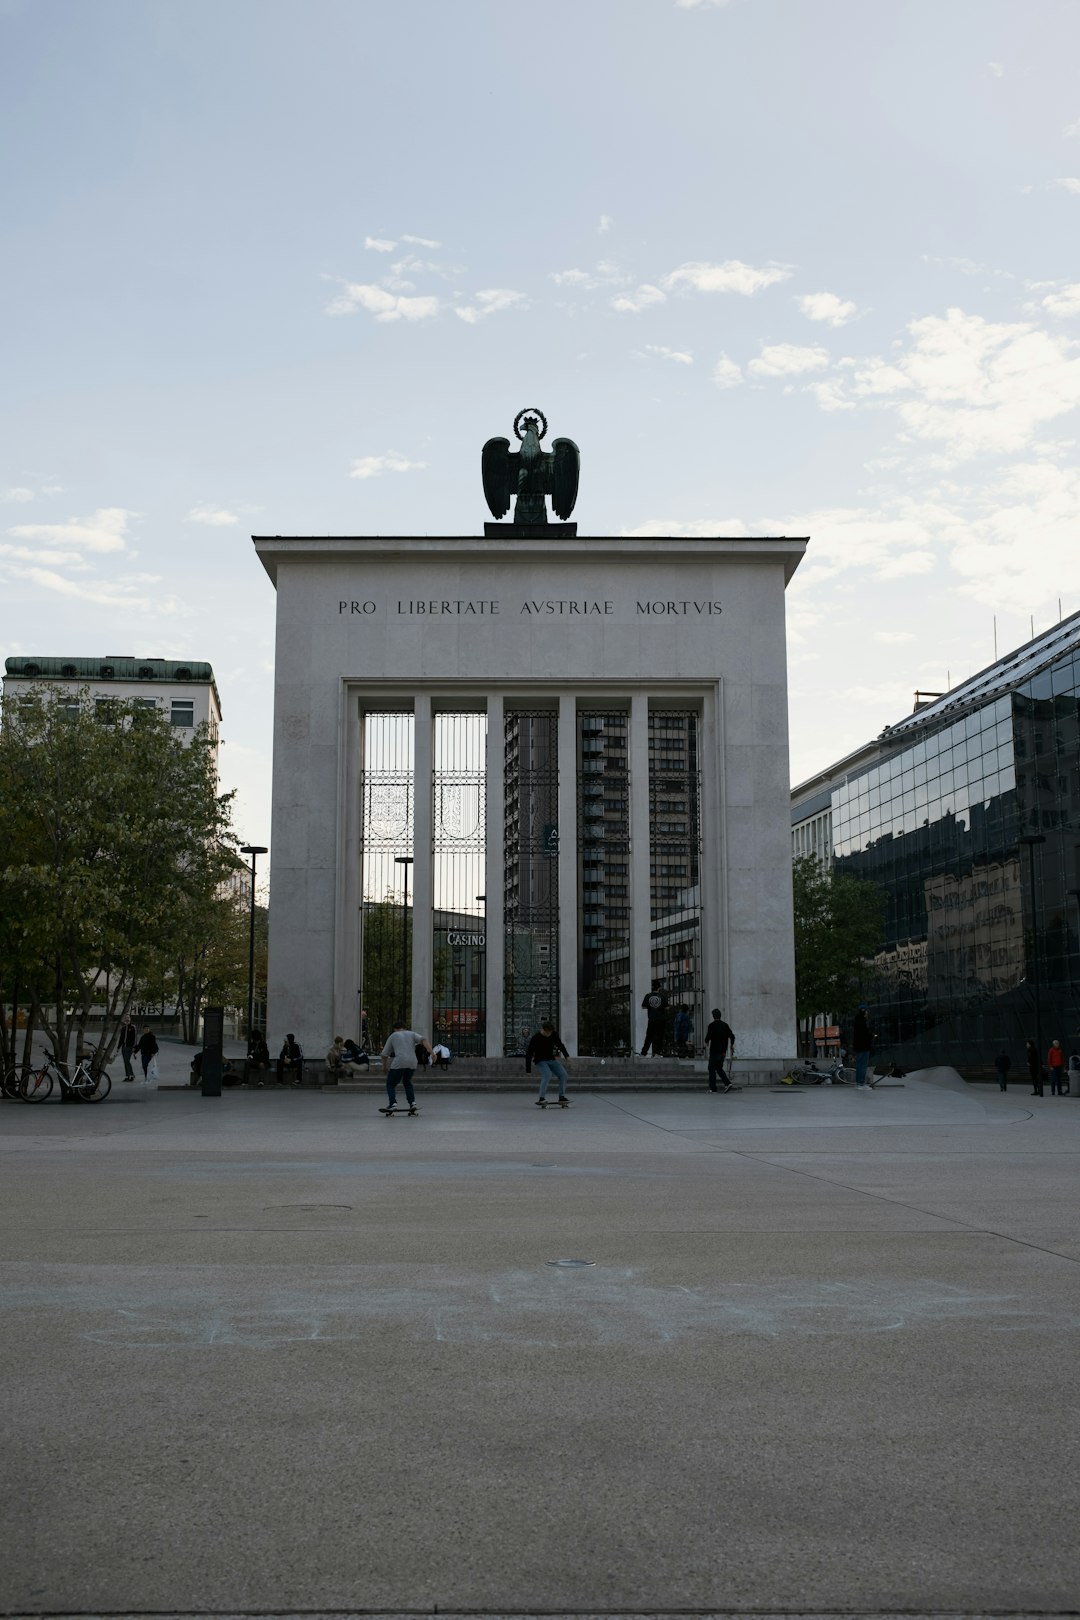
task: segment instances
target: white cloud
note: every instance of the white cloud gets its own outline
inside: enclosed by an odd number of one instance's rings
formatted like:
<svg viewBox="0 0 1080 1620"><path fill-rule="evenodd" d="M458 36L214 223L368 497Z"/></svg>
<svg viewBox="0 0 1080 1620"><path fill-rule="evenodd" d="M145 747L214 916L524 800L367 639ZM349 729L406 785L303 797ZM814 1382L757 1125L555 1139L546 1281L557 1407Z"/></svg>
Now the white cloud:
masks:
<svg viewBox="0 0 1080 1620"><path fill-rule="evenodd" d="M90 566L82 555L76 551L50 549L38 546L32 547L10 545L5 543L0 543L0 558L5 557L17 562L23 562L43 567L85 570Z"/></svg>
<svg viewBox="0 0 1080 1620"><path fill-rule="evenodd" d="M1080 282L1063 286L1058 291L1048 294L1042 301L1043 306L1052 314L1061 317L1080 316Z"/></svg>
<svg viewBox="0 0 1080 1620"><path fill-rule="evenodd" d="M440 242L436 240L408 234L403 234L401 240L408 243L424 247L428 249L435 249L441 246Z"/></svg>
<svg viewBox="0 0 1080 1620"><path fill-rule="evenodd" d="M820 409L827 412L855 409L855 402L846 395L844 381L838 378L831 378L826 380L813 382L806 385L805 391L815 397Z"/></svg>
<svg viewBox="0 0 1080 1620"><path fill-rule="evenodd" d="M607 214L601 213L597 229L600 234L605 234L609 232L614 222L612 216Z"/></svg>
<svg viewBox="0 0 1080 1620"><path fill-rule="evenodd" d="M422 258L414 254L408 254L390 265L390 276L383 278L382 286L394 286L394 279L412 274L423 275L436 275L445 279L454 279L463 273L464 267L457 265L448 265ZM400 287L411 285L401 282Z"/></svg>
<svg viewBox="0 0 1080 1620"><path fill-rule="evenodd" d="M718 519L686 521L671 519L649 521L636 527L620 530L621 537L660 538L738 538L744 536L746 532L744 523L740 519L722 517Z"/></svg>
<svg viewBox="0 0 1080 1620"><path fill-rule="evenodd" d="M202 524L215 527L235 525L239 520L238 516L226 509L204 504L193 507L188 513L184 521Z"/></svg>
<svg viewBox="0 0 1080 1620"><path fill-rule="evenodd" d="M810 386L822 409L836 411L860 404L892 409L908 436L939 444L939 462L948 465L982 454L1012 454L1030 445L1042 426L1080 405L1080 346L1063 336L1050 334L1029 322L995 323L953 307L943 316L927 316L909 323L908 346L888 361L878 357L840 360L833 378Z"/></svg>
<svg viewBox="0 0 1080 1620"><path fill-rule="evenodd" d="M608 261L600 261L592 272L574 268L563 271L549 273L550 278L559 286L576 287L586 291L628 283L630 278Z"/></svg>
<svg viewBox="0 0 1080 1620"><path fill-rule="evenodd" d="M611 307L619 313L638 313L648 307L666 301L666 295L656 286L649 284L643 284L632 294L621 294L611 300Z"/></svg>
<svg viewBox="0 0 1080 1620"><path fill-rule="evenodd" d="M527 302L526 295L520 292L507 289L487 289L475 293L475 304L456 307L455 312L461 319L469 324L475 324L486 316L517 306L524 306Z"/></svg>
<svg viewBox="0 0 1080 1620"><path fill-rule="evenodd" d="M966 276L982 275L1009 280L1017 279L1013 272L982 264L965 257L948 256L944 257L933 256L923 253L921 257L922 262L927 265L954 270Z"/></svg>
<svg viewBox="0 0 1080 1620"><path fill-rule="evenodd" d="M1055 183L1072 194L1080 195L1080 178L1074 177L1059 177Z"/></svg>
<svg viewBox="0 0 1080 1620"><path fill-rule="evenodd" d="M15 577L26 579L40 588L71 598L77 598L79 602L134 611L152 603L154 616L187 614L189 608L176 597L161 591L161 575L136 575L116 581L104 581L95 584L83 578L70 579L49 568L37 566L26 567L11 565L7 571Z"/></svg>
<svg viewBox="0 0 1080 1620"><path fill-rule="evenodd" d="M126 547L128 524L142 514L121 508L100 508L88 519L71 518L60 524L23 524L12 527L8 532L19 539L40 540L59 543L64 549L74 548L100 552L123 551Z"/></svg>
<svg viewBox="0 0 1080 1620"><path fill-rule="evenodd" d="M1002 64L994 61L989 61L986 65L987 70L992 77L999 79L1003 77L1005 71Z"/></svg>
<svg viewBox="0 0 1080 1620"><path fill-rule="evenodd" d="M782 343L763 346L759 357L749 362L748 371L757 378L789 377L827 368L830 362L829 352L821 347L809 347Z"/></svg>
<svg viewBox="0 0 1080 1620"><path fill-rule="evenodd" d="M773 284L789 279L794 268L773 263L762 267L751 266L738 260L729 260L719 264L689 261L663 277L661 283L666 290L671 291L687 288L700 292L721 293L732 292L747 296L751 296Z"/></svg>
<svg viewBox="0 0 1080 1620"><path fill-rule="evenodd" d="M948 566L964 595L994 611L1054 609L1064 581L1075 579L1076 532L1080 505L1080 469L1071 461L1063 465L1040 459L1011 464L996 480L952 483L942 490L928 490L919 496L888 491L876 506L825 509L767 520L769 532L810 533L812 546L791 587L802 597L812 596L819 585L834 593L836 578L852 571L866 571L882 581L920 575Z"/></svg>
<svg viewBox="0 0 1080 1620"><path fill-rule="evenodd" d="M395 240L384 239L366 236L364 245L366 249L382 253L392 252L398 244Z"/></svg>
<svg viewBox="0 0 1080 1620"><path fill-rule="evenodd" d="M1065 127L1062 131L1062 135L1067 138L1080 136L1080 120L1077 121Z"/></svg>
<svg viewBox="0 0 1080 1620"><path fill-rule="evenodd" d="M8 488L4 493L3 498L5 502L14 503L28 502L34 500L34 489L25 487L17 486Z"/></svg>
<svg viewBox="0 0 1080 1620"><path fill-rule="evenodd" d="M359 479L366 479L378 476L387 471L400 473L424 468L427 463L410 460L396 452L392 451L380 456L370 455L352 460L348 477Z"/></svg>
<svg viewBox="0 0 1080 1620"><path fill-rule="evenodd" d="M433 296L407 297L373 284L343 283L343 290L326 307L325 313L333 316L354 314L360 308L372 314L381 322L389 322L401 319L416 321L430 318L438 314L441 300Z"/></svg>
<svg viewBox="0 0 1080 1620"><path fill-rule="evenodd" d="M913 631L878 630L874 634L874 639L885 645L899 645L909 643L916 639Z"/></svg>
<svg viewBox="0 0 1080 1620"><path fill-rule="evenodd" d="M675 0L676 9L695 9L702 8L721 9L728 4L730 0Z"/></svg>
<svg viewBox="0 0 1080 1620"><path fill-rule="evenodd" d="M857 307L854 302L843 300L833 293L823 292L800 296L795 300L804 314L811 320L823 322L833 327L840 327L848 323L857 313Z"/></svg>
<svg viewBox="0 0 1080 1620"><path fill-rule="evenodd" d="M662 359L668 360L687 365L693 365L693 355L686 351L678 351L665 346L648 344L644 346L644 355L654 355Z"/></svg>
<svg viewBox="0 0 1080 1620"><path fill-rule="evenodd" d="M743 375L741 369L737 363L729 358L725 352L720 353L711 374L711 380L719 389L729 389L740 385L743 381Z"/></svg>

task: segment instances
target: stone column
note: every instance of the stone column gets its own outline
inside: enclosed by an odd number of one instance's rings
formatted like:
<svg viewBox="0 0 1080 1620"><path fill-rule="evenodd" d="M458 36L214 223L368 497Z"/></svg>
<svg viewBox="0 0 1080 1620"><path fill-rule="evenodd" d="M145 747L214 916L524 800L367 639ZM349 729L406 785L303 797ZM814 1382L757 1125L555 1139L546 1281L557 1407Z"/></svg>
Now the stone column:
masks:
<svg viewBox="0 0 1080 1620"><path fill-rule="evenodd" d="M431 1040L433 969L432 913L433 909L433 736L431 695L417 694L414 701L414 757L413 810L414 836L410 886L413 911L411 1026Z"/></svg>
<svg viewBox="0 0 1080 1620"><path fill-rule="evenodd" d="M649 796L649 702L647 692L632 695L629 731L631 926L630 983L630 1022L632 1052L638 1052L644 1038L646 1019L641 1003L652 987L651 870Z"/></svg>
<svg viewBox="0 0 1080 1620"><path fill-rule="evenodd" d="M699 762L701 777L701 822L702 828L701 873L702 985L706 1016L713 1005L719 1005L727 1018L731 1012L727 909L727 847L725 817L724 726L724 686L721 680L704 694Z"/></svg>
<svg viewBox="0 0 1080 1620"><path fill-rule="evenodd" d="M504 783L504 753L505 741L504 700L502 694L490 694L487 699L485 894L486 974L486 1057L503 1056L505 967L504 887L505 798Z"/></svg>
<svg viewBox="0 0 1080 1620"><path fill-rule="evenodd" d="M359 1040L361 967L360 954L360 934L362 891L361 845L361 786L363 725L356 693L345 686L340 734L340 761L337 869L340 875L336 899L334 1011L332 1035L340 1033L349 1038Z"/></svg>
<svg viewBox="0 0 1080 1620"><path fill-rule="evenodd" d="M558 727L558 820L559 980L559 1027L562 1040L572 1056L577 1056L578 1027L577 794L577 702L575 694L562 694L559 698Z"/></svg>

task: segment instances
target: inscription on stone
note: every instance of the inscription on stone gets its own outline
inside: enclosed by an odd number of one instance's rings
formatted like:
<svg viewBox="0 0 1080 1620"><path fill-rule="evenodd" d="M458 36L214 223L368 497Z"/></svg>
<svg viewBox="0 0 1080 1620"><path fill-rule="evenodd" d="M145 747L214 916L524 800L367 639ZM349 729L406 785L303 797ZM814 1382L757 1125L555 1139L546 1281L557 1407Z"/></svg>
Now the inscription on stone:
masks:
<svg viewBox="0 0 1080 1620"><path fill-rule="evenodd" d="M494 617L503 614L503 605L499 599L396 599L384 609L394 617ZM591 599L528 599L507 607L519 616L531 618L616 616L617 604L611 600ZM715 600L634 600L632 616L654 619L678 617L694 618L717 617L723 613L722 603ZM338 616L370 616L379 614L381 606L374 600L338 599Z"/></svg>

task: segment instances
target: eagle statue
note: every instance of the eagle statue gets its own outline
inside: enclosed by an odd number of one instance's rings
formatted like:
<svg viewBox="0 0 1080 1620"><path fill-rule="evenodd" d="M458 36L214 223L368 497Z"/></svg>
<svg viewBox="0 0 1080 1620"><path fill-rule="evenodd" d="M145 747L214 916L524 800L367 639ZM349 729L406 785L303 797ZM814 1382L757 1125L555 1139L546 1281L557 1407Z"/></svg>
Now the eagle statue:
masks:
<svg viewBox="0 0 1080 1620"><path fill-rule="evenodd" d="M577 445L567 438L554 439L551 451L542 450L541 441L546 435L548 425L544 413L535 408L519 411L512 428L522 447L519 452L511 452L508 438L493 438L485 443L482 453L482 472L484 491L489 508L496 518L502 518L516 496L512 523L517 526L547 525L548 521L545 498L550 495L554 511L561 520L568 520L576 503L579 479L580 455Z"/></svg>

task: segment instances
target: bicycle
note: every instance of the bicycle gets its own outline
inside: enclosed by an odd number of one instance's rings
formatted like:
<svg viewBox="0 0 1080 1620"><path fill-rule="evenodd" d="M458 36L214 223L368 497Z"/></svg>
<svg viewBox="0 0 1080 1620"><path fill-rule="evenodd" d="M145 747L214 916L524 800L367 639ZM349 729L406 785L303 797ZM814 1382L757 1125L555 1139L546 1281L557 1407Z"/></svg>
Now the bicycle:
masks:
<svg viewBox="0 0 1080 1620"><path fill-rule="evenodd" d="M783 1076L781 1083L786 1085L803 1086L828 1084L845 1085L849 1082L844 1078L842 1065L838 1062L820 1070L814 1062L808 1061L796 1065Z"/></svg>
<svg viewBox="0 0 1080 1620"><path fill-rule="evenodd" d="M30 1070L24 1079L18 1071L11 1071L4 1081L4 1090L10 1095L16 1095L26 1102L43 1102L51 1096L54 1085L54 1071L68 1091L80 1101L95 1102L104 1100L111 1090L111 1078L103 1071L95 1076L87 1059L81 1059L70 1076L65 1077L61 1072L61 1066L51 1054L45 1053L40 1068ZM12 1092L11 1087L13 1083L16 1089Z"/></svg>

